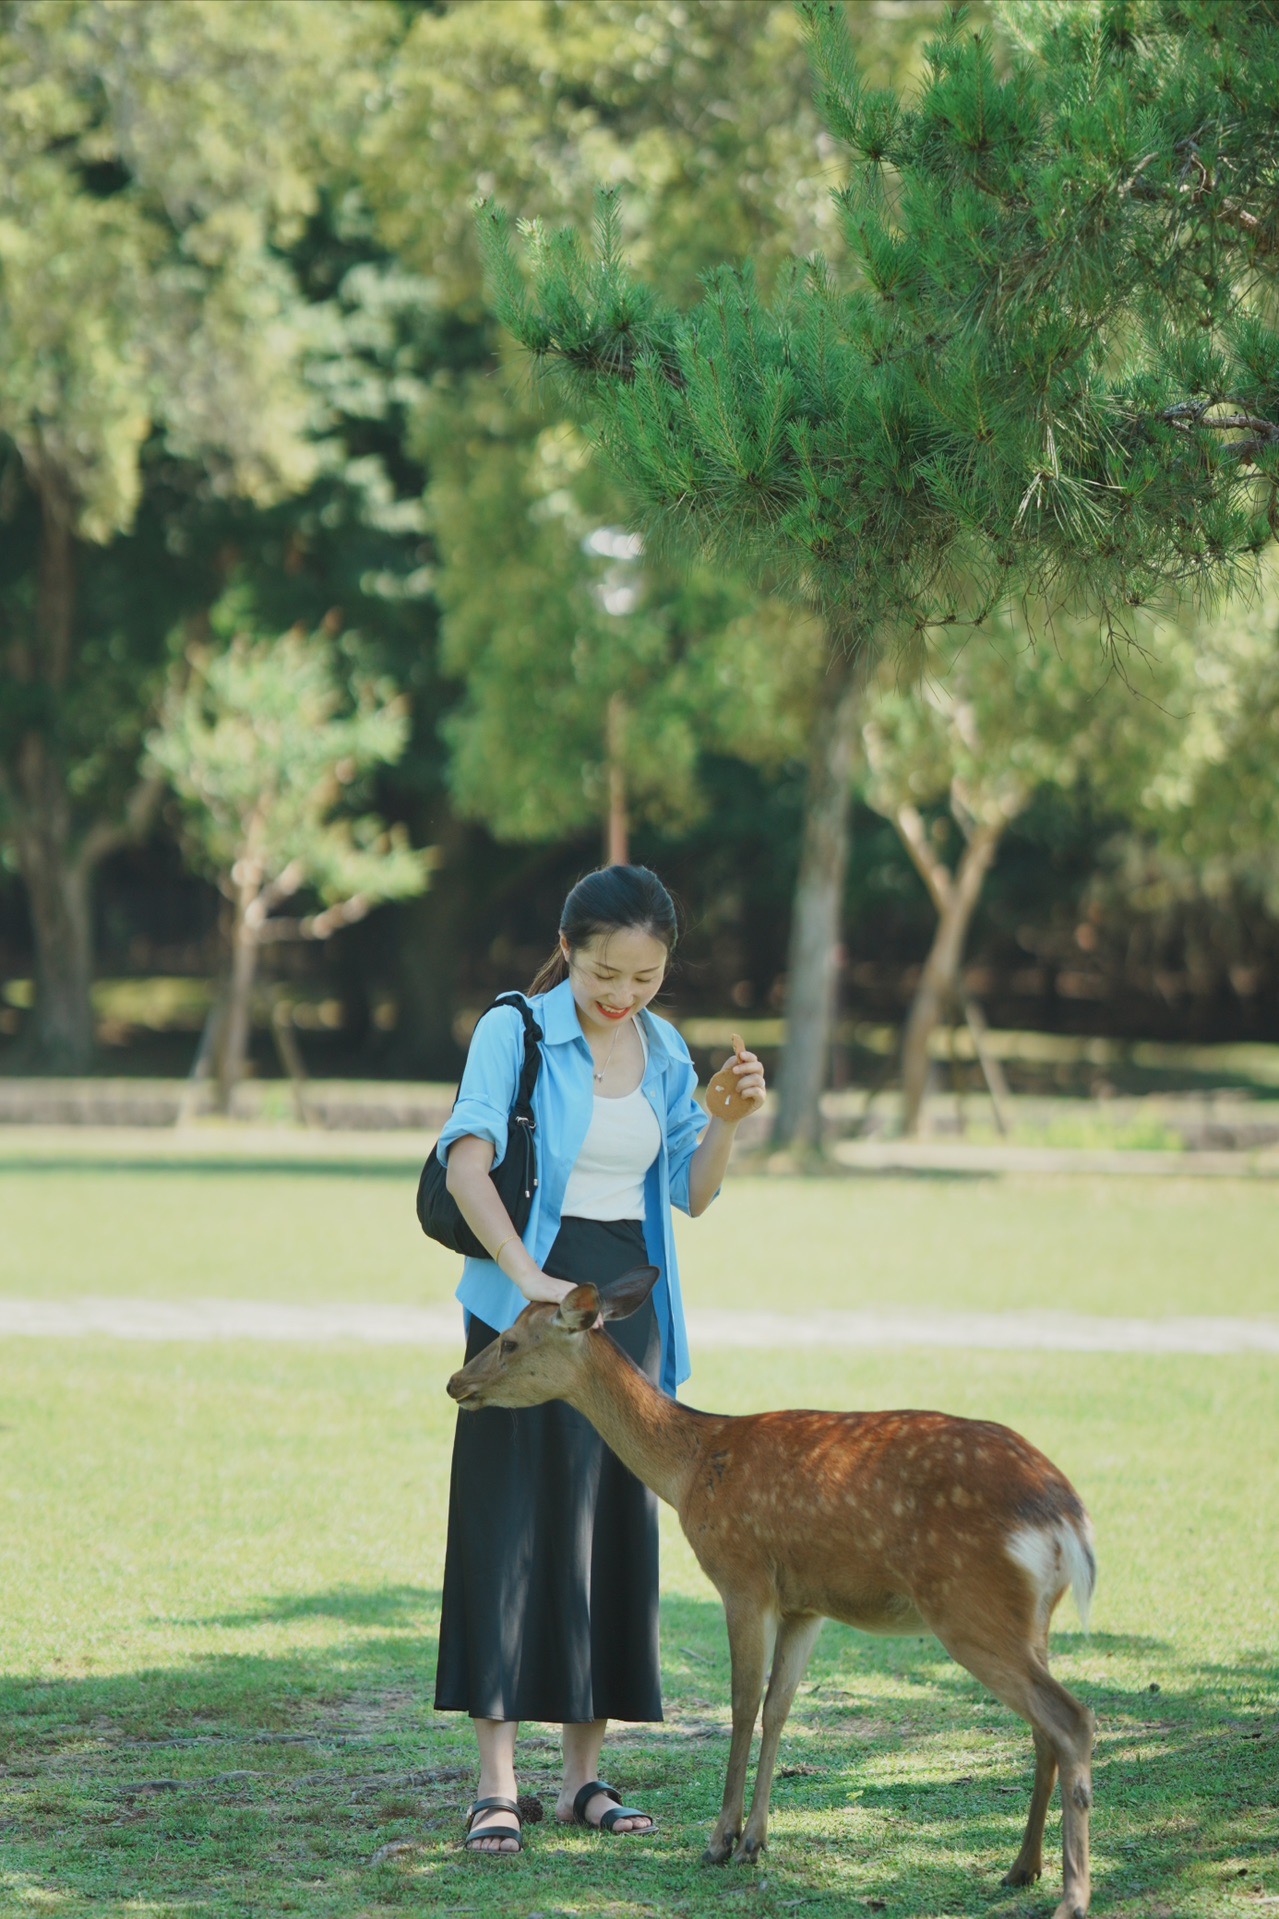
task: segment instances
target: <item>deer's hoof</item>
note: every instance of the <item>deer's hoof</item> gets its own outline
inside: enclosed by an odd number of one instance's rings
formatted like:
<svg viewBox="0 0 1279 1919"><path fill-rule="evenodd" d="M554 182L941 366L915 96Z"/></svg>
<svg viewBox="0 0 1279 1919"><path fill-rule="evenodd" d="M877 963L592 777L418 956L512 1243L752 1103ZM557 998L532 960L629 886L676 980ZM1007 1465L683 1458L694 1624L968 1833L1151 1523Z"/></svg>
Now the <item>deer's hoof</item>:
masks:
<svg viewBox="0 0 1279 1919"><path fill-rule="evenodd" d="M736 1865L753 1865L758 1863L761 1853L765 1850L764 1842L758 1840L749 1835L744 1835L739 1841L732 1855L732 1863Z"/></svg>
<svg viewBox="0 0 1279 1919"><path fill-rule="evenodd" d="M702 1864L718 1866L728 1863L733 1856L737 1834L722 1836L714 1835L708 1843L702 1858Z"/></svg>
<svg viewBox="0 0 1279 1919"><path fill-rule="evenodd" d="M1016 1861L1000 1882L1004 1887L1021 1887L1033 1884L1041 1877L1042 1865L1031 1865Z"/></svg>

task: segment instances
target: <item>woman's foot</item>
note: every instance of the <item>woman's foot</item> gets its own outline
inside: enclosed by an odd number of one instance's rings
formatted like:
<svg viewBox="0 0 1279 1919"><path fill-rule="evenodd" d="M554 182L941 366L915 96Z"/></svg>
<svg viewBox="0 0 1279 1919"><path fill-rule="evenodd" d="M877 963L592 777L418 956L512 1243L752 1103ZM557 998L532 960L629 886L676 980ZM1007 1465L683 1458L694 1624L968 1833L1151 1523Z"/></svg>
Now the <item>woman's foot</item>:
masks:
<svg viewBox="0 0 1279 1919"><path fill-rule="evenodd" d="M636 1808L622 1806L621 1795L601 1780L584 1781L574 1792L566 1778L557 1804L556 1816L562 1823L583 1825L612 1834L643 1833L652 1832L655 1823L650 1816Z"/></svg>
<svg viewBox="0 0 1279 1919"><path fill-rule="evenodd" d="M464 1849L477 1853L510 1854L522 1850L521 1826L522 1820L515 1800L502 1795L478 1796L467 1810Z"/></svg>

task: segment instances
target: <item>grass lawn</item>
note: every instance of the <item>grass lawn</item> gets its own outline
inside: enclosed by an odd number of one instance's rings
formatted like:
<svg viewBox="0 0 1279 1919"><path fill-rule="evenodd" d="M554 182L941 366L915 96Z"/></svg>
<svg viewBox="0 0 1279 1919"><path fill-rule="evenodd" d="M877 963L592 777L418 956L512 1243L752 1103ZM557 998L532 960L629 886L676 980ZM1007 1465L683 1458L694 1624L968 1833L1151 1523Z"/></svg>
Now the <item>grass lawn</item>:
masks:
<svg viewBox="0 0 1279 1919"><path fill-rule="evenodd" d="M1051 1913L1060 1886L1055 1813L1044 1883L1023 1893L998 1888L1024 1823L1032 1767L1029 1733L928 1642L876 1642L827 1625L784 1740L769 1854L762 1870L704 1870L697 1859L718 1805L727 1743L727 1657L720 1609L667 1514L664 1541L665 1726L618 1729L605 1770L662 1822L655 1838L629 1842L535 1826L519 1860L466 1859L456 1846L473 1770L468 1728L430 1709L452 1408L441 1391L454 1351L13 1340L0 1359L0 1912L186 1915L562 1914L885 1913L892 1919ZM1279 1910L1279 1400L1274 1362L1261 1359L807 1351L700 1353L688 1397L707 1406L934 1404L1009 1421L1051 1452L1087 1497L1098 1528L1101 1580L1089 1638L1062 1607L1055 1670L1100 1716L1094 1828L1095 1911L1161 1919ZM1275 1200L1266 1189L1211 1181L737 1180L718 1209L683 1231L689 1293L703 1303L1069 1308L1130 1313L1274 1311ZM0 1289L27 1296L74 1293L439 1302L451 1291L451 1263L417 1236L403 1171L171 1169L0 1165ZM523 1790L552 1794L556 1755L548 1728L529 1727L521 1743ZM374 1867L378 1849L400 1839L416 1846Z"/></svg>
<svg viewBox="0 0 1279 1919"><path fill-rule="evenodd" d="M699 1221L678 1220L681 1265L688 1301L710 1306L847 1308L926 1305L979 1310L1049 1308L1103 1314L1279 1314L1279 1183L1251 1180L842 1174L803 1182L750 1175L731 1178L729 1193ZM165 1156L166 1134L158 1132L154 1160L117 1163L15 1152L0 1138L0 1294L45 1298L86 1295L440 1304L452 1298L458 1261L421 1235L413 1214L414 1171L400 1144L384 1159L178 1162Z"/></svg>

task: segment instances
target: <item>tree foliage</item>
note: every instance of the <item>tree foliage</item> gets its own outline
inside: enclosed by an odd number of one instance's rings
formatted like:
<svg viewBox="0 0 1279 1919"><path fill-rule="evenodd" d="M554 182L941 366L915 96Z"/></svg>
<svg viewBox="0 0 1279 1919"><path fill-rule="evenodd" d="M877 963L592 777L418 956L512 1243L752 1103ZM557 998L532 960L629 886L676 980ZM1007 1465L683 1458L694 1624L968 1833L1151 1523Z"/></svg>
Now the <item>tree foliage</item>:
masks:
<svg viewBox="0 0 1279 1919"><path fill-rule="evenodd" d="M264 500L313 471L315 400L302 375L314 324L279 253L315 208L323 148L352 122L365 69L385 33L385 11L375 4L294 6L261 0L248 36L236 11L207 0L156 8L140 0L21 0L6 10L2 42L0 279L6 352L0 423L38 486L55 489L76 533L101 541L129 525L139 496L141 446L157 430L175 455L204 462L214 484Z"/></svg>
<svg viewBox="0 0 1279 1919"><path fill-rule="evenodd" d="M405 701L390 688L362 681L345 669L331 633L293 630L280 638L239 630L221 652L193 651L165 701L160 724L147 738L148 760L179 797L184 844L193 862L216 881L231 907L230 960L220 1074L225 1104L243 1069L248 1031L248 1001L259 947L285 938L326 938L382 901L412 897L427 884L428 855L410 849L403 829L389 829L375 811L358 809L361 781L402 754L409 729ZM307 893L318 894L325 906L306 915L280 913ZM234 599L221 612L234 623Z"/></svg>
<svg viewBox="0 0 1279 1919"><path fill-rule="evenodd" d="M283 254L317 204L321 176L362 97L362 77L394 17L375 0L299 7L263 0L246 36L239 12L207 0L156 8L137 0L18 0L0 15L0 447L5 477L0 510L28 535L32 562L7 568L2 601L8 640L0 659L0 831L26 882L37 953L33 1055L40 1064L83 1069L91 1053L92 879L103 856L146 828L153 787L120 799L121 765L135 754L157 668L156 622L84 607L85 549L111 541L132 527L146 470L160 468L211 498L241 496L263 504L302 484L316 471L324 405L306 363L333 344L335 313L304 298ZM159 571L172 584L176 526Z"/></svg>
<svg viewBox="0 0 1279 1919"><path fill-rule="evenodd" d="M1128 797L1124 811L1136 836L1154 850L1166 882L1176 877L1181 889L1224 898L1233 892L1279 917L1279 584L1273 563L1265 569L1261 589L1251 601L1230 606L1175 636L1179 682L1164 721L1164 751Z"/></svg>
<svg viewBox="0 0 1279 1919"><path fill-rule="evenodd" d="M619 812L669 833L687 826L703 807L698 764L714 750L773 764L800 745L812 697L813 639L781 605L767 603L730 578L654 563L606 517L617 505L576 430L504 397L493 380L472 379L437 386L427 415L428 509L440 557L441 661L466 690L446 722L452 791L462 812L489 822L499 837L546 841L578 835Z"/></svg>
<svg viewBox="0 0 1279 1919"><path fill-rule="evenodd" d="M926 679L907 688L886 668L862 729L866 758L863 794L871 805L892 822L935 908L937 923L902 1037L903 1130L917 1130L927 1083L930 1037L941 1019L972 1012L960 983L965 940L1006 831L1046 787L1073 799L1085 789L1092 804L1117 811L1129 805L1180 749L1183 729L1166 704L1185 701L1186 650L1180 636L1172 636L1127 679L1115 672L1091 625L1046 619L1042 609L1024 609L1019 618L1004 617L976 634L951 633L933 647Z"/></svg>
<svg viewBox="0 0 1279 1919"><path fill-rule="evenodd" d="M668 529L729 565L749 564L824 611L845 634L905 636L984 611L1021 587L1123 623L1130 609L1177 588L1227 585L1270 539L1279 464L1279 338L1269 321L1279 231L1272 102L1279 73L1279 24L1262 0L1230 8L1155 0L1026 11L1019 57L1001 73L990 34L970 31L959 9L929 46L927 72L913 99L863 81L841 7L805 0L821 114L852 166L838 199L847 260L796 265L765 298L751 263L710 273L702 300L683 312L627 265L616 198L603 194L592 245L575 230L529 233L526 284L505 215L491 207L483 223L496 311L575 397L645 527Z"/></svg>
<svg viewBox="0 0 1279 1919"><path fill-rule="evenodd" d="M614 0L485 0L480 30L473 5L448 5L421 12L398 48L387 79L385 109L367 129L362 148L365 181L388 241L402 257L433 276L441 305L480 317L482 269L473 222L473 205L483 193L516 200L525 216L588 218L595 188L602 181L624 188L629 244L674 296L693 293L702 270L717 258L755 253L771 270L795 247L814 247L835 228L827 184L808 164L822 134L814 109L800 23L789 4L741 6L737 0L654 0L642 7Z"/></svg>

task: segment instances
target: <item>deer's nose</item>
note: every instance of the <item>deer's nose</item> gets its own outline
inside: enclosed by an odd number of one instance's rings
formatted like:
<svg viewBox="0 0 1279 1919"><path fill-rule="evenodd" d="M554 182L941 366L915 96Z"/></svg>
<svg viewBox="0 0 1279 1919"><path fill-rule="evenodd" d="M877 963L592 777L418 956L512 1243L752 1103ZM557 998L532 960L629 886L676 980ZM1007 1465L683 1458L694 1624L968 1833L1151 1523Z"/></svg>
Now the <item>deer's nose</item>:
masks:
<svg viewBox="0 0 1279 1919"><path fill-rule="evenodd" d="M471 1383L465 1380L463 1373L459 1371L452 1376L447 1383L446 1390L450 1397L460 1404L473 1396L475 1389Z"/></svg>

